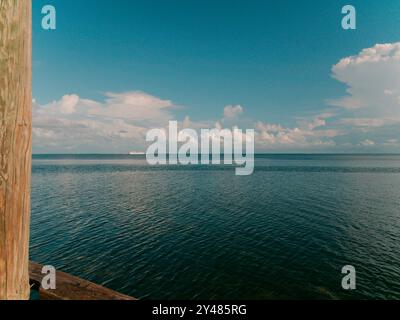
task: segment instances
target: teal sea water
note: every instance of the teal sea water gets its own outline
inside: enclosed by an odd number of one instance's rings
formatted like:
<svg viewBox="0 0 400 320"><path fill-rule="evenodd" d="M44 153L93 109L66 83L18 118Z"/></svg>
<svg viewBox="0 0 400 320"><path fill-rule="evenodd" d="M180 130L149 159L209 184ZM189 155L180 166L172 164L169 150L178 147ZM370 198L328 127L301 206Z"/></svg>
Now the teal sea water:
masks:
<svg viewBox="0 0 400 320"><path fill-rule="evenodd" d="M254 174L247 177L236 177L232 166L148 166L144 156L93 155L69 156L34 155L32 178L31 259L40 263L53 265L59 269L139 298L152 299L400 299L400 155L260 155L256 157ZM342 266L352 264L357 270L357 290L349 292L341 288Z"/></svg>

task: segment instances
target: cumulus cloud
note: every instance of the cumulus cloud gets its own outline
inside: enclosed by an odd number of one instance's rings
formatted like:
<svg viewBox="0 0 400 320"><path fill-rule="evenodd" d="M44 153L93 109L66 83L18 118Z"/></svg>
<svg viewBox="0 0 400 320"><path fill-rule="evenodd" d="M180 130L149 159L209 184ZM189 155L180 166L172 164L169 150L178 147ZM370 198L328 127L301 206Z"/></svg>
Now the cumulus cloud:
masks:
<svg viewBox="0 0 400 320"><path fill-rule="evenodd" d="M360 145L364 147L368 147L375 146L375 142L371 140L367 139L365 140L361 142L360 141Z"/></svg>
<svg viewBox="0 0 400 320"><path fill-rule="evenodd" d="M347 57L342 59L332 67L332 74L335 79L347 85L347 95L341 98L328 100L328 103L333 106L341 107L352 110L358 115L373 117L392 117L400 118L400 42L391 44L377 44L373 47L364 49L356 55Z"/></svg>
<svg viewBox="0 0 400 320"><path fill-rule="evenodd" d="M393 147L397 147L399 146L399 142L398 139L388 139L388 140L384 142L385 147L386 146Z"/></svg>
<svg viewBox="0 0 400 320"><path fill-rule="evenodd" d="M332 67L332 74L333 78L346 85L346 95L335 99L326 100L330 106L338 107L341 111L341 117L337 121L337 126L344 128L350 133L354 135L369 134L374 134L374 141L367 139L361 141L358 146L366 147L387 146L396 146L387 142L400 134L400 42L395 43L377 44L369 48L363 49L356 55L343 58Z"/></svg>
<svg viewBox="0 0 400 320"><path fill-rule="evenodd" d="M336 143L333 139L343 134L340 130L329 128L327 120L335 115L328 113L324 113L309 119L302 119L298 120L297 125L291 128L275 124L268 124L258 121L256 125L258 136L258 143L262 147L267 148L287 149L289 150L295 148L312 149L327 148L335 146Z"/></svg>
<svg viewBox="0 0 400 320"><path fill-rule="evenodd" d="M96 101L82 98L74 94L63 96L60 100L44 105L40 105L34 101L33 106L33 138L34 148L40 152L63 152L63 150L76 150L85 149L91 152L127 152L133 147L144 148L145 135L149 127L164 126L166 122L172 118L172 110L176 107L172 102L141 92L134 91L123 93L106 93L104 101Z"/></svg>
<svg viewBox="0 0 400 320"><path fill-rule="evenodd" d="M115 118L126 119L130 121L145 121L155 123L163 122L167 119L171 119L171 109L175 107L173 103L169 100L164 100L154 96L141 92L128 92L126 93L106 93L107 98L104 103L92 103L90 106L88 111L90 115L100 116L106 118Z"/></svg>
<svg viewBox="0 0 400 320"><path fill-rule="evenodd" d="M337 130L324 128L326 126L326 122L323 118L317 117L307 122L304 120L300 121L298 126L291 128L284 127L277 124L270 124L259 121L256 124L256 142L259 149L272 150L285 150L312 149L329 148L335 146L336 144L333 138L342 134Z"/></svg>
<svg viewBox="0 0 400 320"><path fill-rule="evenodd" d="M145 138L149 129L158 128L167 128L168 122L175 119L173 111L177 108L172 101L163 99L141 92L134 91L123 93L106 93L103 101L84 99L74 94L64 96L58 100L45 105L40 105L34 102L33 113L33 136L35 152L83 152L118 152L125 153L131 150L145 150L146 146ZM190 128L195 130L215 128L219 129L228 128L255 129L256 144L260 151L275 149L332 147L336 144L332 139L340 134L337 130L326 128L328 119L332 114L322 114L309 119L300 119L294 128L288 128L280 125L248 120L248 126L239 126L240 120L238 116L244 113L243 106L225 106L222 119L212 120L194 121L188 116L178 123L179 129ZM243 132L243 140L248 141L249 137Z"/></svg>
<svg viewBox="0 0 400 320"><path fill-rule="evenodd" d="M250 119L243 116L246 110L240 105L228 105L223 108L223 115L221 119L206 119L201 121L193 120L188 116L179 122L179 128L191 128L196 130L210 128L254 128L256 148L258 152L267 151L290 151L335 150L339 147L354 148L375 148L380 146L398 150L400 144L397 138L400 134L400 43L378 44L362 50L356 55L343 58L332 67L332 77L346 85L346 95L326 101L331 107L317 115L305 118L292 117L290 124L283 125L266 121ZM168 121L176 119L175 111L178 107L173 101L138 91L119 93L107 92L101 100L84 99L75 94L66 95L57 100L44 105L34 102L33 113L33 127L34 152L127 152L134 149L143 151L146 146L145 137L148 130L154 128L166 128Z"/></svg>
<svg viewBox="0 0 400 320"><path fill-rule="evenodd" d="M231 119L229 118L234 118L238 116L244 112L243 107L239 105L231 106L233 105L229 105L224 108L224 118Z"/></svg>
<svg viewBox="0 0 400 320"><path fill-rule="evenodd" d="M75 95L64 95L59 103L59 109L61 113L67 114L71 114L75 112L76 111L76 107L79 101L79 96Z"/></svg>
<svg viewBox="0 0 400 320"><path fill-rule="evenodd" d="M390 122L390 119L367 118L344 118L339 120L339 123L344 125L348 125L358 127L366 127L373 128L380 127L384 125L389 122Z"/></svg>

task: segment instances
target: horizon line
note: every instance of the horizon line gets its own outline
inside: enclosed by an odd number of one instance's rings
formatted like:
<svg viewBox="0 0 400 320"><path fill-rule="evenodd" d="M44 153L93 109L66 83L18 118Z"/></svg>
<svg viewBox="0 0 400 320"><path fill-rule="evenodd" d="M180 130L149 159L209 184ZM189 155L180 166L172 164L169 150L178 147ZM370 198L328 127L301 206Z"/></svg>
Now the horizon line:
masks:
<svg viewBox="0 0 400 320"><path fill-rule="evenodd" d="M400 155L400 153L380 152L365 153L365 152L361 153L355 152L351 153L341 152L334 153L330 152L322 153L315 153L293 152L255 152L254 155ZM142 156L147 154L145 153L136 154L122 153L32 153L32 156L51 155L113 155L136 156ZM176 154L164 154L167 155L179 155L178 153ZM209 153L209 155L219 155L215 154ZM221 153L220 155L222 156L225 154ZM201 155L200 153L196 155Z"/></svg>

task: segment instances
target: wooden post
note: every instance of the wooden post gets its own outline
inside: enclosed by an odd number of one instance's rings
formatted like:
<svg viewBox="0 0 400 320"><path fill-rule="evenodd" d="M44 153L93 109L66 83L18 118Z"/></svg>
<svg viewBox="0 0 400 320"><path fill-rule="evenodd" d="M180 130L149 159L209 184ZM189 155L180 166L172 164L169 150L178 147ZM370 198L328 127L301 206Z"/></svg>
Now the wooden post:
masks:
<svg viewBox="0 0 400 320"><path fill-rule="evenodd" d="M0 0L0 300L20 300L29 299L30 290L28 269L29 245L30 192L32 119L31 111L32 98L31 93L31 41L32 37L31 6L31 0Z"/></svg>

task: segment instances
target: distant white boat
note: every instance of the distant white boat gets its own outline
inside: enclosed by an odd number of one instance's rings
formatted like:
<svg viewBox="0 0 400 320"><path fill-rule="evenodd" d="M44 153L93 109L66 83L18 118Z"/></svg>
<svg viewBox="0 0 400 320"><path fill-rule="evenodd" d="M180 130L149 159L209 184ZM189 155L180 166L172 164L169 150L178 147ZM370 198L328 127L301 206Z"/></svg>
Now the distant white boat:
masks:
<svg viewBox="0 0 400 320"><path fill-rule="evenodd" d="M130 154L128 155L143 155L146 153L144 152L136 151L132 151L128 153Z"/></svg>

